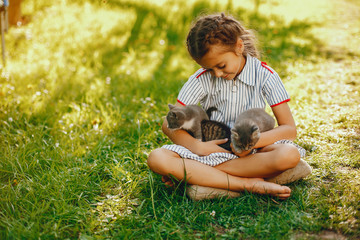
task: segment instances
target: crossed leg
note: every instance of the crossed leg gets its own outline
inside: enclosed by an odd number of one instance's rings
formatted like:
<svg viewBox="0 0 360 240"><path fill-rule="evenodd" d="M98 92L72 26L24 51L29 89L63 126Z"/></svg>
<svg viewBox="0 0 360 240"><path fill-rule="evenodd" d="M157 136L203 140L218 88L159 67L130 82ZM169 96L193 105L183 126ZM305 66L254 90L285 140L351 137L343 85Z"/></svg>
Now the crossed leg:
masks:
<svg viewBox="0 0 360 240"><path fill-rule="evenodd" d="M298 150L295 146L287 144L274 144L265 147L258 151L258 153L249 155L245 157L239 158L225 162L214 167L222 171L235 176L248 177L256 177L267 178L276 176L288 169L296 167L300 160L300 155Z"/></svg>
<svg viewBox="0 0 360 240"><path fill-rule="evenodd" d="M262 194L267 194L285 199L289 197L291 193L291 189L285 186L282 186L274 183L266 182L261 178L252 177L252 178L239 177L221 170L217 168L206 165L194 160L188 159L183 159L176 153L166 149L159 148L152 151L148 158L148 164L151 170L163 176L173 175L178 180L184 179L190 184L225 189L240 192L245 190L250 192Z"/></svg>

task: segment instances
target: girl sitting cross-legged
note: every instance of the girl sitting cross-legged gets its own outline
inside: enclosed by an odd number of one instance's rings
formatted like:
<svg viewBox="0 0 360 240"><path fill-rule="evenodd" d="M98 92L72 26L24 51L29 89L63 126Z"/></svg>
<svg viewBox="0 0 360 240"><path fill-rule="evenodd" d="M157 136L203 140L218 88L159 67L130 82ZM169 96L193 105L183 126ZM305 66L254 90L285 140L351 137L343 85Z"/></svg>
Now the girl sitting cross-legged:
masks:
<svg viewBox="0 0 360 240"><path fill-rule="evenodd" d="M151 152L147 162L150 169L156 173L163 175L163 179L167 184L171 184L169 176L173 176L178 180L182 180L186 176L187 183L206 190L209 198L214 194L224 191L239 192L244 191L275 196L286 200L291 194L291 188L265 180L275 178L285 171L297 167L305 150L292 142L296 137L296 126L288 104L290 98L281 80L276 72L265 63L258 60L259 54L255 46L255 38L251 31L247 30L233 17L222 14L205 16L198 19L189 32L187 38L187 49L191 56L202 68L190 77L179 93L176 105L180 106L200 103L204 110L214 106L219 111L214 111L211 118L232 127L236 118L241 112L253 108L265 108L269 104L278 124L274 129L262 133L259 140L254 147L255 151L250 151L238 156L217 145L225 143L227 139L202 142L194 138L184 130L170 130L165 119L162 130L173 141L174 145L166 145ZM309 170L300 172L293 171L291 182L309 174ZM195 195L188 194L191 198L197 199Z"/></svg>

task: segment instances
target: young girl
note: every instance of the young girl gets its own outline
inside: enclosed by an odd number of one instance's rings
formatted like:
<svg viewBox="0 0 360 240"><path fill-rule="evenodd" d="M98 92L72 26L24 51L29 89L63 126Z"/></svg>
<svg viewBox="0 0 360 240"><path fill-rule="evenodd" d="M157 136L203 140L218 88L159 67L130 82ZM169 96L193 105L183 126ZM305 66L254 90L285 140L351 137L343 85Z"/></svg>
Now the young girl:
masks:
<svg viewBox="0 0 360 240"><path fill-rule="evenodd" d="M277 73L265 63L258 60L259 55L255 45L255 39L253 34L232 17L222 14L202 17L192 27L187 37L187 47L191 56L202 68L190 77L179 93L176 105L179 106L200 103L204 109L214 106L219 110L212 113L212 119L222 122L232 127L237 116L242 112L251 108L266 108L265 100L270 105L279 126L262 134L254 149L258 150L253 154L247 153L237 156L217 145L225 143L228 139L202 142L195 139L183 130L171 130L167 128L167 120L164 121L162 131L176 144L164 146L151 152L147 163L151 170L164 176L162 180L170 184L168 176L173 175L178 181L185 177L189 184L228 190L239 192L244 190L255 193L272 195L284 199L290 196L291 192L290 188L266 181L263 179L276 176L288 169L294 168L299 162L302 149L290 141L296 139L296 127L291 112L287 103L290 99Z"/></svg>

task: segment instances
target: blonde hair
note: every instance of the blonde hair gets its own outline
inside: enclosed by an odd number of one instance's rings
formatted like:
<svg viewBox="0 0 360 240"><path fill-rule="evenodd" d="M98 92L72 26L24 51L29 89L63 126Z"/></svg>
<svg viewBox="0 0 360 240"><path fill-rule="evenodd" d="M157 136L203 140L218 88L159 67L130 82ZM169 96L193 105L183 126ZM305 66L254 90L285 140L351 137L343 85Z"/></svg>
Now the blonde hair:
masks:
<svg viewBox="0 0 360 240"><path fill-rule="evenodd" d="M200 17L195 23L190 30L188 34L186 43L188 51L193 59L200 59L208 52L211 45L217 44L221 44L230 48L235 49L235 46L239 38L243 41L244 47L243 56L249 55L258 58L259 58L260 54L256 47L256 40L255 36L251 30L246 29L242 26L240 22L231 16L227 16L223 13L216 15L211 15Z"/></svg>

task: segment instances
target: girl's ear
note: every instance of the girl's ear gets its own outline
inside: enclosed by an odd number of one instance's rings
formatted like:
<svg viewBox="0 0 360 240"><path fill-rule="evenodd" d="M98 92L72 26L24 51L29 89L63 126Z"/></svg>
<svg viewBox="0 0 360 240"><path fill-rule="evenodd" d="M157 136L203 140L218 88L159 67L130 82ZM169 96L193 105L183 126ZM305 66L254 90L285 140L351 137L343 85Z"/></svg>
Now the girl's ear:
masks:
<svg viewBox="0 0 360 240"><path fill-rule="evenodd" d="M240 37L237 42L235 47L235 51L236 55L241 56L244 51L244 44L242 39Z"/></svg>

